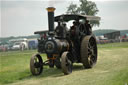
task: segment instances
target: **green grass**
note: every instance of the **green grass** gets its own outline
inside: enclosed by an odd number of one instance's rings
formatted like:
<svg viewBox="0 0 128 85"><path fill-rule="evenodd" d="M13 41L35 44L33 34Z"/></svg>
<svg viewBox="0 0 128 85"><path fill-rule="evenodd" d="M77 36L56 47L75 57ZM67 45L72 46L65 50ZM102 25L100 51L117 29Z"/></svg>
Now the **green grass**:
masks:
<svg viewBox="0 0 128 85"><path fill-rule="evenodd" d="M98 44L98 48L102 49L101 48L111 49L112 47L112 49L121 48L128 48L128 42L124 42L120 43L114 43L102 44Z"/></svg>
<svg viewBox="0 0 128 85"><path fill-rule="evenodd" d="M24 79L26 77L30 76L30 73L28 69L29 67L29 59L32 54L36 52L34 51L35 52L31 51L30 52L28 51L21 52L19 51L15 51L11 52L8 52L0 53L1 57L0 55L1 62L0 67L1 67L0 72L0 81L2 84L11 83L15 82L15 81Z"/></svg>
<svg viewBox="0 0 128 85"><path fill-rule="evenodd" d="M42 74L38 76L32 76L29 69L30 57L37 52L36 50L32 51L27 51L19 52L21 51L5 52L1 52L0 55L0 83L1 85L5 84L20 85L123 85L127 84L128 85L128 42L124 42L126 43L118 43L106 44L98 45L98 61L96 65L91 69L83 69L83 68L82 64L74 64L73 71L73 73L69 75L64 75L61 70L54 68L48 68L48 66L45 66ZM42 58L46 60L46 57L44 57Z"/></svg>

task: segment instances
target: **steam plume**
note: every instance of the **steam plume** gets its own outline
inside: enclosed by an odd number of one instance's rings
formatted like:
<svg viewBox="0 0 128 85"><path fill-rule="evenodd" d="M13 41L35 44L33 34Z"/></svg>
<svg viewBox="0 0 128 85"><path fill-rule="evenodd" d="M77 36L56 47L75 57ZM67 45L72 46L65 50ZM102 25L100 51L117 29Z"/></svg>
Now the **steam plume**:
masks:
<svg viewBox="0 0 128 85"><path fill-rule="evenodd" d="M54 7L56 3L57 4L60 4L68 0L49 0L48 3L49 3L49 7Z"/></svg>

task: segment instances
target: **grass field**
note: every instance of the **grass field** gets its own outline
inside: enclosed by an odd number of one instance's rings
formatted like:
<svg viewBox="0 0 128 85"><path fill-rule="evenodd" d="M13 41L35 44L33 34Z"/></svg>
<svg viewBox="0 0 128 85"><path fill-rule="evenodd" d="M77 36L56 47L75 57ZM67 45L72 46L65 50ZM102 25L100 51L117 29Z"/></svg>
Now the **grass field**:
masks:
<svg viewBox="0 0 128 85"><path fill-rule="evenodd" d="M44 68L43 74L42 74L39 76L32 76L29 69L30 58L31 56L32 55L36 53L36 51L27 51L19 52L21 51L5 52L1 52L0 55L0 83L1 85L5 84L14 85L128 85L128 43L112 43L114 44L110 44L98 45L98 61L95 67L91 69L83 69L83 68L82 64L74 64L73 71L73 73L69 75L64 75L61 70L54 68L48 68L46 65ZM45 55L41 55L44 56L43 59L46 59Z"/></svg>

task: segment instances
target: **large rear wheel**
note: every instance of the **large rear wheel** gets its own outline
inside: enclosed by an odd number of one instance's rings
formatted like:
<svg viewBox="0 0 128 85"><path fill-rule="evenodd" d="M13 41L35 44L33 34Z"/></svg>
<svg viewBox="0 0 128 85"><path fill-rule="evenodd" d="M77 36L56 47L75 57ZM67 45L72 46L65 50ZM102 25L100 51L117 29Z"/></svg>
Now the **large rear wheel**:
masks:
<svg viewBox="0 0 128 85"><path fill-rule="evenodd" d="M40 75L42 73L43 69L43 61L40 55L41 54L36 54L32 56L30 60L30 69L32 74L35 75Z"/></svg>
<svg viewBox="0 0 128 85"><path fill-rule="evenodd" d="M81 60L83 64L84 67L87 68L91 68L96 64L97 60L97 46L95 37L90 35L91 36L85 36L82 41L81 46Z"/></svg>
<svg viewBox="0 0 128 85"><path fill-rule="evenodd" d="M68 52L64 52L61 57L61 64L62 70L65 75L67 75L71 73L72 73L72 62L69 58L69 53Z"/></svg>

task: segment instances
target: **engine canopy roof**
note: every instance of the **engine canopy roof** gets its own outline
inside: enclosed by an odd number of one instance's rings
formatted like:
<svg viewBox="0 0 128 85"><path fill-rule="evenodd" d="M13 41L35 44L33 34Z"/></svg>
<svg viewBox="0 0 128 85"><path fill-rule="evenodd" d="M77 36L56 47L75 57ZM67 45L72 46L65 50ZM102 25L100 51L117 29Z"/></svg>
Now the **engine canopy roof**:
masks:
<svg viewBox="0 0 128 85"><path fill-rule="evenodd" d="M55 22L62 21L69 22L67 21L74 20L78 20L82 19L92 21L99 21L101 18L97 16L84 15L74 14L62 14L64 15L55 16Z"/></svg>

